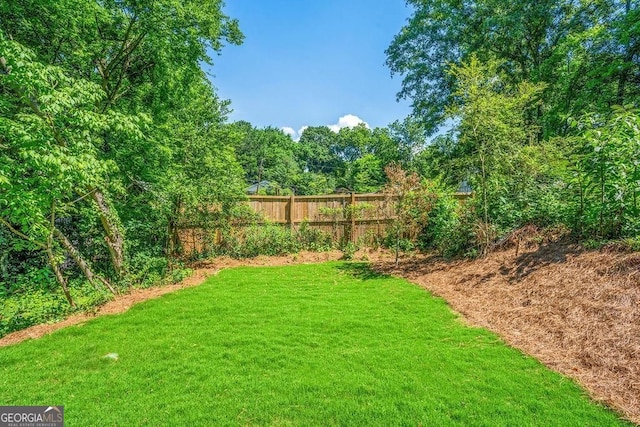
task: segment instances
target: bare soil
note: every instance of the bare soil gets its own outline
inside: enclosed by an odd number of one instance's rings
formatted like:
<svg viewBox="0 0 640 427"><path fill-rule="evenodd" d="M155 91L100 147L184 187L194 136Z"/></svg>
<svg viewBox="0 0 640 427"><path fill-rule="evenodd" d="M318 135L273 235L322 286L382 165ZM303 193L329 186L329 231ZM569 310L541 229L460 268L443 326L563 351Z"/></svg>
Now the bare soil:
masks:
<svg viewBox="0 0 640 427"><path fill-rule="evenodd" d="M486 328L498 334L510 345L536 358L552 369L572 378L585 387L593 398L616 409L628 419L640 425L640 254L617 252L613 250L588 251L561 239L542 243L524 242L517 248L503 249L478 260L449 261L425 255L403 257L396 267L391 254L381 251L357 252L355 260L369 260L378 271L406 278L445 299L468 324ZM264 266L322 262L341 259L342 254L338 251L319 253L306 252L282 257L260 257L248 260L221 258L195 264L192 276L177 284L146 289L138 289L117 297L94 312L75 315L55 324L39 325L0 338L0 346L10 345L31 338L37 338L61 328L87 321L99 315L121 313L135 304L176 290L198 285L221 269L239 266Z"/></svg>

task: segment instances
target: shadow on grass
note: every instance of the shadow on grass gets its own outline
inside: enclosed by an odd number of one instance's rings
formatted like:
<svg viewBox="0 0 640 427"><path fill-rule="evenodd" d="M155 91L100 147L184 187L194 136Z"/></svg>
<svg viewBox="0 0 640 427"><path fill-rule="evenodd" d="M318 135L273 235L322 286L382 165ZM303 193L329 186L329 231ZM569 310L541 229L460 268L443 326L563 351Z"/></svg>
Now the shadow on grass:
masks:
<svg viewBox="0 0 640 427"><path fill-rule="evenodd" d="M336 265L336 269L349 275L352 277L362 280L375 280L386 279L392 276L374 271L369 263L355 263L344 263L337 266Z"/></svg>

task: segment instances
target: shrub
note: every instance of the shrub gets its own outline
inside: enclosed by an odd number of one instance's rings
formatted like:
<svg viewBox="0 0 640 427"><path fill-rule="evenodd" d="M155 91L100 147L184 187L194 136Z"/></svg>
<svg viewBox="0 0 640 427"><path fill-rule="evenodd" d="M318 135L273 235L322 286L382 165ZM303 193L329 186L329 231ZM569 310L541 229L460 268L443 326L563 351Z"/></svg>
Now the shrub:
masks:
<svg viewBox="0 0 640 427"><path fill-rule="evenodd" d="M342 259L347 260L353 260L354 256L358 249L358 246L354 243L350 241L345 241L344 243L340 245L340 249L343 254Z"/></svg>
<svg viewBox="0 0 640 427"><path fill-rule="evenodd" d="M69 284L69 290L76 304L75 308L69 305L61 290L52 282L53 289L35 286L24 281L25 277L20 277L20 283L10 295L0 296L0 337L15 331L38 324L57 321L74 312L86 310L105 302L111 298L111 294L98 291L85 280L72 280Z"/></svg>
<svg viewBox="0 0 640 427"><path fill-rule="evenodd" d="M438 237L438 244L436 248L443 256L448 257L464 256L471 257L475 257L480 253L476 234L477 216L474 205L468 201L463 204L456 206L452 213L450 220L448 220L446 228L442 227L442 232Z"/></svg>
<svg viewBox="0 0 640 427"><path fill-rule="evenodd" d="M301 246L293 233L288 229L279 225L269 224L262 225L251 225L241 230L239 234L234 233L232 237L232 241L228 241L226 247L226 254L236 258L242 258L255 257L261 255L269 255L273 256L299 252Z"/></svg>
<svg viewBox="0 0 640 427"><path fill-rule="evenodd" d="M168 263L167 258L160 256L155 256L146 252L136 252L131 258L130 264L132 272L128 278L130 284L136 285L144 287L148 287L162 281L168 271Z"/></svg>
<svg viewBox="0 0 640 427"><path fill-rule="evenodd" d="M312 251L329 251L333 246L332 236L330 234L318 229L311 228L308 223L304 220L301 224L297 232L297 238L301 249Z"/></svg>
<svg viewBox="0 0 640 427"><path fill-rule="evenodd" d="M447 191L441 188L437 188L437 198L428 216L428 221L425 227L421 229L418 235L417 245L420 250L435 250L439 252L444 252L451 243L450 240L455 232L455 228L459 226L459 212L461 209L460 203Z"/></svg>

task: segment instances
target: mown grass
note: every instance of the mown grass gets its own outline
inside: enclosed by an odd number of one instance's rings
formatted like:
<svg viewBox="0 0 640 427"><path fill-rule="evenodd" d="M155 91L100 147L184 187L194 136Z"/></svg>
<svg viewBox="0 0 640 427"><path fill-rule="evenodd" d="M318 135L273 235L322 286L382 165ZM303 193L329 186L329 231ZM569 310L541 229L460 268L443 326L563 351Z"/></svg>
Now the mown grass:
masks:
<svg viewBox="0 0 640 427"><path fill-rule="evenodd" d="M612 412L590 401L573 382L544 368L540 363L504 345L495 335L483 330L464 326L440 299L405 281L373 274L364 264L332 264L226 270L199 287L181 291L136 306L122 315L101 317L82 326L68 328L38 340L0 349L0 405L64 405L67 426L131 426L308 425L541 426L603 426L624 424ZM102 357L109 353L118 353L118 361Z"/></svg>

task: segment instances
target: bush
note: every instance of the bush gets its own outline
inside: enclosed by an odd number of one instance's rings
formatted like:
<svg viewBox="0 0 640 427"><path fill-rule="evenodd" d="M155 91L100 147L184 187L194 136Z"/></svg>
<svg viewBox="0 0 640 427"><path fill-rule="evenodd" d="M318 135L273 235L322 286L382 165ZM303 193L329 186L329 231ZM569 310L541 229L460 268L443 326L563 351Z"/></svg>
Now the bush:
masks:
<svg viewBox="0 0 640 427"><path fill-rule="evenodd" d="M333 246L333 241L332 236L328 233L309 227L308 222L305 221L301 223L296 236L301 248L302 249L312 251L329 251Z"/></svg>
<svg viewBox="0 0 640 427"><path fill-rule="evenodd" d="M0 296L0 337L15 331L39 324L57 321L76 311L84 311L103 303L111 298L111 294L104 292L98 291L86 281L74 280L69 283L69 290L76 304L75 308L70 306L61 290L57 287L53 288L40 287L21 281L20 285L16 286L16 291L9 295Z"/></svg>
<svg viewBox="0 0 640 427"><path fill-rule="evenodd" d="M248 226L231 227L222 231L222 237L218 243L213 246L212 251L207 255L214 256L225 255L240 259L254 257L262 255L275 256L297 253L301 250L320 251L330 250L333 246L332 237L328 233L309 227L308 223L303 222L297 232L293 232L287 227L281 225L268 223L260 224L255 223Z"/></svg>
<svg viewBox="0 0 640 427"><path fill-rule="evenodd" d="M299 252L301 245L290 230L282 226L271 224L266 224L262 225L251 225L227 236L223 239L224 243L220 248L222 253L237 258L244 258L255 257L261 255L268 255L273 256Z"/></svg>
<svg viewBox="0 0 640 427"><path fill-rule="evenodd" d="M428 215L428 224L419 232L417 245L420 250L435 250L439 252L445 252L451 243L450 240L455 232L455 228L459 226L459 212L461 209L460 204L449 192L439 189L436 201Z"/></svg>
<svg viewBox="0 0 640 427"><path fill-rule="evenodd" d="M383 240L383 246L387 248L397 248L401 252L409 252L414 251L417 247L415 243L411 239L405 238L400 238L399 240L394 232L390 232L386 234Z"/></svg>
<svg viewBox="0 0 640 427"><path fill-rule="evenodd" d="M168 271L168 265L167 258L160 256L155 256L146 252L136 252L132 257L130 263L130 269L131 273L128 278L129 284L137 285L143 287L148 287L160 282L166 275Z"/></svg>
<svg viewBox="0 0 640 427"><path fill-rule="evenodd" d="M478 243L477 228L477 215L473 204L470 200L456 207L451 213L451 218L447 220L446 217L442 220L446 225L438 236L437 245L435 248L441 254L446 257L455 257L459 256L476 257L480 252Z"/></svg>
<svg viewBox="0 0 640 427"><path fill-rule="evenodd" d="M350 241L346 241L342 244L341 245L340 250L341 250L343 254L342 259L347 260L353 260L355 254L359 248L356 244Z"/></svg>

